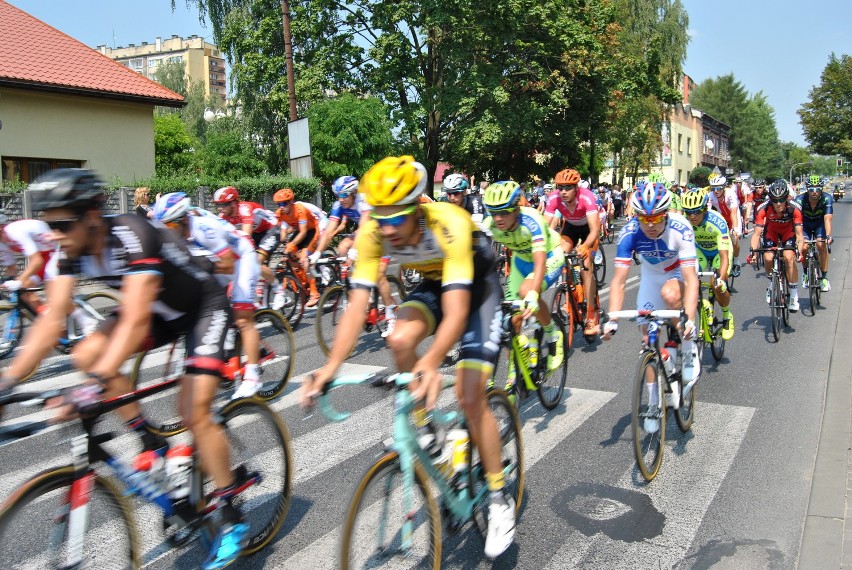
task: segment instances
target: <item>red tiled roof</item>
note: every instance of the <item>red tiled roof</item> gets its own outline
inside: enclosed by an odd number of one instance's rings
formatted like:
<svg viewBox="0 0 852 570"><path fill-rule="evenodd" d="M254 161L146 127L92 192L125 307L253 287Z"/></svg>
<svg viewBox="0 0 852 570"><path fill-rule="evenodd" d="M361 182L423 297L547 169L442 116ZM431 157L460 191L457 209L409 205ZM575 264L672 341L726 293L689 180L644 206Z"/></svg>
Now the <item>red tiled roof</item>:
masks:
<svg viewBox="0 0 852 570"><path fill-rule="evenodd" d="M452 168L450 164L443 162L439 162L436 167L435 174L433 180L434 183L442 182L446 172Z"/></svg>
<svg viewBox="0 0 852 570"><path fill-rule="evenodd" d="M70 92L78 94L143 101L165 106L181 106L184 100L182 96L148 79L4 1L0 0L0 85Z"/></svg>

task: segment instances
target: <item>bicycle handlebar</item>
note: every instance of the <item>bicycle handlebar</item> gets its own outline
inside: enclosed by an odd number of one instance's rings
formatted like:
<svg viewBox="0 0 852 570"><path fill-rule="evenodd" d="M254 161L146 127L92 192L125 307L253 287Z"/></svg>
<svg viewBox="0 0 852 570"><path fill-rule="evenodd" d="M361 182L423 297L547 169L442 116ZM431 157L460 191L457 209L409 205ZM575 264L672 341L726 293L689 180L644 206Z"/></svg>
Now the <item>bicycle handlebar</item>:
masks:
<svg viewBox="0 0 852 570"><path fill-rule="evenodd" d="M650 318L654 320L665 320L679 318L684 314L684 310L668 310L629 310L613 311L608 313L608 319L624 319L633 320L639 318Z"/></svg>

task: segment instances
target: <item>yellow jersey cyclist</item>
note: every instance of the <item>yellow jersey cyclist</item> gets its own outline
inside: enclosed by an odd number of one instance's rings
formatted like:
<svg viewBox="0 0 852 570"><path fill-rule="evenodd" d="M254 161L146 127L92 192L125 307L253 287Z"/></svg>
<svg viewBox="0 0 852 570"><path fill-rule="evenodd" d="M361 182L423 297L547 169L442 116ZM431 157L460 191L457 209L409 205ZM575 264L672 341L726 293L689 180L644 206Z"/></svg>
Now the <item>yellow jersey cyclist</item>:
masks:
<svg viewBox="0 0 852 570"><path fill-rule="evenodd" d="M397 259L402 267L419 271L423 279L399 308L395 330L386 338L399 371L413 372L418 378L410 387L415 398L425 398L427 410L434 409L443 383L438 367L456 342L461 341L456 382L456 393L468 423L471 436L480 450L490 494L489 519L485 547L485 555L494 559L512 544L515 531L515 507L513 499L505 493L500 439L496 422L486 402L486 382L491 377L498 352L501 321L500 303L502 294L492 251L484 239L474 240L473 235L478 229L467 212L450 203L420 203L419 199L430 182L425 168L410 156L386 157L375 165L361 178L360 187L372 209L371 217L359 231L354 244L359 259L354 269L348 307L337 328L331 352L326 364L304 382L300 398L301 406L309 406L342 364L357 340L369 302L370 290L378 282L380 258L384 255ZM419 357L416 351L418 345L434 332L434 339L428 350Z"/></svg>
<svg viewBox="0 0 852 570"><path fill-rule="evenodd" d="M722 309L723 317L722 338L727 341L733 338L735 330L734 319L730 309L731 294L726 285L730 269L732 247L727 224L721 215L708 209L709 196L700 190L692 190L682 195L682 210L693 229L699 271L718 270L718 275L713 287L716 299Z"/></svg>
<svg viewBox="0 0 852 570"><path fill-rule="evenodd" d="M521 187L514 181L504 181L491 184L485 191L484 204L491 216L484 219L482 223L483 229L491 232L492 239L502 244L513 253L511 257L511 269L506 289L506 298L510 300L522 298L524 302L524 319L534 315L545 331L548 351L547 361L548 369L553 370L560 366L564 357L563 350L563 334L553 323L548 306L539 296L557 282L564 266L564 253L561 247L561 236L548 225L543 216L532 207L520 207ZM514 383L516 372L513 359L509 359L509 383Z"/></svg>

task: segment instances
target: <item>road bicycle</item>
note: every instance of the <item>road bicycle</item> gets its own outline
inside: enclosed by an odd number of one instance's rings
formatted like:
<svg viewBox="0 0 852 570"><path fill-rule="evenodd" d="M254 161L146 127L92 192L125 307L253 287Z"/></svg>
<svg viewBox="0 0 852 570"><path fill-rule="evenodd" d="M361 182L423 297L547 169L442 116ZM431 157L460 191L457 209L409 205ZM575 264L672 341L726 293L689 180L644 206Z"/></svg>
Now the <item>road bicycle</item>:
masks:
<svg viewBox="0 0 852 570"><path fill-rule="evenodd" d="M820 263L819 252L817 246L818 240L804 240L808 247L805 256L805 277L807 280L809 292L809 302L810 316L815 316L817 306L819 306L821 301L821 287L822 273L820 267Z"/></svg>
<svg viewBox="0 0 852 570"><path fill-rule="evenodd" d="M779 342L782 325L786 328L789 324L789 311L788 307L789 291L786 269L787 265L782 251L794 249L789 247L777 247L754 249L754 254L758 256L768 252L773 254L773 262L771 271L770 292L770 312L772 331L773 342Z"/></svg>
<svg viewBox="0 0 852 570"><path fill-rule="evenodd" d="M714 271L705 272L699 270L698 275L700 283L698 303L699 311L699 326L696 339L700 359L702 358L706 346L710 347L713 358L717 362L721 360L724 354L726 341L722 337L722 331L725 327L721 307L716 301L714 287L719 274Z"/></svg>
<svg viewBox="0 0 852 570"><path fill-rule="evenodd" d="M319 346L325 355L330 354L336 330L348 305L348 295L351 288L347 258L343 257L319 259L317 265L325 263L338 266L342 283L330 287L325 290L318 304L316 324L316 335ZM385 306L377 287L373 287L370 294L370 304L364 322L364 333L385 333L388 325ZM405 289L401 281L395 275L386 275L390 287L393 303L396 307L405 300Z"/></svg>
<svg viewBox="0 0 852 570"><path fill-rule="evenodd" d="M197 538L208 548L217 530L214 515L224 504L213 495L214 483L204 472L195 452L188 468L189 494L184 498L175 498L173 483L162 470L139 471L104 447L109 442L122 451L133 447L131 434L94 433L100 417L120 407L173 387L178 379L173 379L113 398L85 406L81 410L82 433L70 439L72 463L46 469L22 484L0 506L0 568L142 568L142 548L129 494L162 510L162 533L171 547L182 546ZM233 504L241 508L245 522L249 525L248 542L241 556L252 555L268 545L282 526L291 501L292 461L290 438L283 420L263 402L253 399L229 401L213 414L230 441L231 468L238 482ZM0 399L3 404L30 402L40 404L60 395L60 390L42 393L13 393ZM10 427L4 435L20 438L35 434L49 426L48 422L31 422ZM141 530L149 541L157 529L147 526Z"/></svg>
<svg viewBox="0 0 852 570"><path fill-rule="evenodd" d="M271 309L259 309L254 314L255 326L260 335L260 348L259 359L261 387L254 397L266 401L273 400L283 393L292 374L295 355L295 344L292 330L287 320L278 312ZM133 361L130 374L131 385L138 388L156 385L163 379L178 379L184 376L185 345L183 338L170 344L167 350L144 351L138 354ZM147 402L141 404L150 431L168 437L183 432L186 428L180 417L177 390L173 390ZM221 370L223 380L221 385L224 390L230 388L243 377L247 361L242 348L241 333L233 322L226 331L225 350L225 363Z"/></svg>
<svg viewBox="0 0 852 570"><path fill-rule="evenodd" d="M38 312L20 293L42 291L44 287L35 287L4 293L6 299L0 302L0 328L0 359L10 355L19 346L26 323L36 320ZM77 294L72 297L73 306L82 311L86 319L94 325L101 322L119 306L119 299L115 294L104 291L98 291L85 294ZM72 348L92 330L83 330L73 314L68 315L65 334L59 339L55 349L62 354L70 354ZM21 382L27 380L38 370L38 365L21 378Z"/></svg>
<svg viewBox="0 0 852 570"><path fill-rule="evenodd" d="M560 319L565 329L568 348L573 348L573 336L577 330L585 331L585 322L590 316L587 306L585 291L580 276L580 271L586 271L581 258L573 251L565 256L565 267L555 287L555 293L551 307L551 312ZM596 290L595 301L595 307L591 314L596 316L599 323L601 314L599 294ZM583 334L584 338L588 344L593 344L598 334L589 335ZM568 359L568 350L564 357Z"/></svg>
<svg viewBox="0 0 852 570"><path fill-rule="evenodd" d="M477 448L468 435L463 416L456 411L444 412L436 410L429 414L432 423L449 427L440 457L434 457L418 444L418 434L412 418L418 405L407 388L413 377L409 373L396 374L383 379L374 373L340 377L329 384L319 400L320 409L331 421L344 421L350 414L336 411L329 402L329 391L341 386L369 383L383 385L395 390L393 433L393 441L360 480L349 503L342 533L339 564L342 569L404 566L440 569L442 562L442 519L449 533L458 533L466 523L472 520L484 537L487 532L487 514L490 494ZM517 518L524 494L524 469L520 422L515 408L502 390L491 389L486 396L488 404L495 416L502 445L502 458L505 490L514 498ZM445 387L453 386L454 379L445 376ZM433 495L432 488L440 492L440 504Z"/></svg>
<svg viewBox="0 0 852 570"><path fill-rule="evenodd" d="M606 253L601 242L599 242L597 250L594 252L590 252L593 262L593 271L596 283L598 289L604 286L607 268L606 265Z"/></svg>
<svg viewBox="0 0 852 570"><path fill-rule="evenodd" d="M608 244L612 244L614 239L614 227L608 216L604 218L602 223L599 238L599 243L603 243L605 239Z"/></svg>
<svg viewBox="0 0 852 570"><path fill-rule="evenodd" d="M610 319L644 319L647 324L647 339L643 343L637 375L633 387L631 426L634 455L640 473L646 481L652 481L657 475L661 465L665 443L666 419L666 407L672 407L679 428L683 433L690 429L694 419L696 399L694 386L684 395L685 385L681 375L682 354L680 338L675 327L671 323L671 319L679 319L681 328L687 319L685 313L680 310L627 310L608 313ZM656 384L658 397L652 402L647 385ZM661 347L660 331L665 328L667 342Z"/></svg>
<svg viewBox="0 0 852 570"><path fill-rule="evenodd" d="M507 384L506 390L511 400L518 406L534 391L546 410L553 410L561 401L567 379L567 338L560 319L553 317L554 324L563 331L563 359L561 365L550 372L547 365L546 338L543 328L535 322L535 317L530 318L529 328L536 324L532 338L528 339L526 335L520 334L524 328L519 321L522 314L521 306L523 301L502 301L501 353L506 350L508 359L513 362L516 373L516 380L511 384ZM495 363L495 375L499 369L498 363ZM535 343L534 349L530 347L531 341Z"/></svg>
<svg viewBox="0 0 852 570"><path fill-rule="evenodd" d="M492 246L495 257L495 265L501 286L505 289L511 272L512 262L512 254L511 250L507 248L501 242L493 241Z"/></svg>

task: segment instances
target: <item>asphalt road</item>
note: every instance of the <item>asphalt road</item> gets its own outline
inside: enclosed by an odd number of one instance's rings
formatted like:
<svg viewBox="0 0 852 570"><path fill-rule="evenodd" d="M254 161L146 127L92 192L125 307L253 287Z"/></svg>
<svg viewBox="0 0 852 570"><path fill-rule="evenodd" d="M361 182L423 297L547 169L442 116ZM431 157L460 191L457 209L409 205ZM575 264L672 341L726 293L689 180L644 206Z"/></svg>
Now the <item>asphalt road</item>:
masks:
<svg viewBox="0 0 852 570"><path fill-rule="evenodd" d="M533 397L521 406L526 466L526 494L514 546L493 563L482 557L482 539L471 524L443 542L445 568L790 568L796 565L807 508L839 304L848 267L852 221L850 200L836 204L831 287L815 317L795 313L778 343L770 343L769 310L764 299L766 277L747 266L734 285L733 304L737 333L718 366L705 354L694 427L684 435L671 420L660 476L646 485L634 468L629 426L631 389L641 344L638 332L625 324L610 343L587 346L579 336L569 360L569 390L563 404L548 414ZM364 471L381 451L391 429L392 399L386 392L367 389L349 389L337 403L354 413L348 421L336 425L315 414L306 418L295 402L302 374L318 367L324 358L317 346L311 313L296 330L296 373L285 395L273 404L290 429L294 462L294 494L285 525L269 548L236 564L234 568L336 568L339 531L350 495ZM0 446L0 496L7 497L22 481L46 467L68 462L67 440L73 429L58 429ZM136 509L146 568L196 567L204 556L198 541L178 550L164 548L158 513L149 505ZM388 352L377 339L355 353L345 371L371 371L391 366ZM68 371L66 357L54 357L31 382L33 389L76 383L80 377ZM28 552L35 549L37 528L2 546ZM108 551L111 539L108 532L94 547ZM626 306L635 301L636 280L631 280ZM127 438L124 453L132 456L135 444ZM611 264L616 245L605 246ZM38 412L9 412L21 418ZM38 552L32 552L32 566L38 567Z"/></svg>

